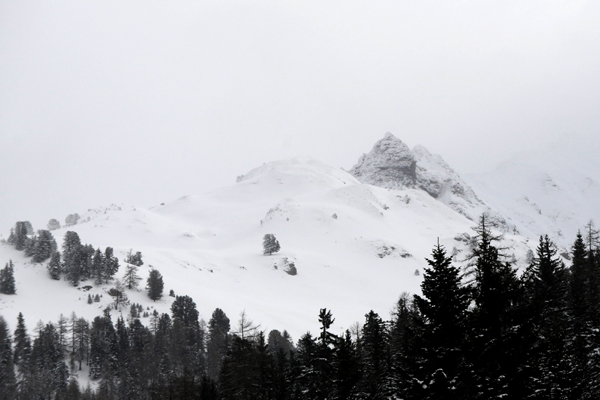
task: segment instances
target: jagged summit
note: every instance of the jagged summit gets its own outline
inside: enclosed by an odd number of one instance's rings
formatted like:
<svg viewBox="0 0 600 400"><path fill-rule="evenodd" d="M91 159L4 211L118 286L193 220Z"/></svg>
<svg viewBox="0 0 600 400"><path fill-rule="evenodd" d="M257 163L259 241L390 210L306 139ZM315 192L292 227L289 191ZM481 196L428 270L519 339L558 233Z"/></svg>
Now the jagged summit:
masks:
<svg viewBox="0 0 600 400"><path fill-rule="evenodd" d="M355 165L349 172L361 182L389 189L420 189L470 219L476 219L483 211L489 211L489 207L484 204L475 193L447 163L438 155L432 155L425 147L418 145L412 150L399 139L390 133L386 133L383 139L379 140L368 154L363 154Z"/></svg>
<svg viewBox="0 0 600 400"><path fill-rule="evenodd" d="M383 139L379 140L368 154L363 154L360 158L357 163L349 172L356 177L359 181L381 187L392 189L414 188L416 180L416 161L412 152L408 146L389 132L387 132Z"/></svg>

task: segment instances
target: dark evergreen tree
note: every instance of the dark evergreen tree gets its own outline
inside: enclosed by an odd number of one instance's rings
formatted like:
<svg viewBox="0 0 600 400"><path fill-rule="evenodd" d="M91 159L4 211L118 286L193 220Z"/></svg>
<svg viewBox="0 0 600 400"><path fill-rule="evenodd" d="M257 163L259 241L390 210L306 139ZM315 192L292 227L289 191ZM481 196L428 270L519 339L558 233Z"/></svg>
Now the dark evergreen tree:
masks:
<svg viewBox="0 0 600 400"><path fill-rule="evenodd" d="M219 372L229 346L229 342L230 320L222 310L218 308L215 309L209 322L209 338L207 348L207 369L208 374L211 379L218 379Z"/></svg>
<svg viewBox="0 0 600 400"><path fill-rule="evenodd" d="M104 259L104 255L99 248L95 250L92 260L91 275L92 279L93 278L96 285L102 285L105 274L104 271L105 262Z"/></svg>
<svg viewBox="0 0 600 400"><path fill-rule="evenodd" d="M468 288L462 286L460 270L452 265L452 258L446 255L445 249L438 244L432 252L432 259L426 259L430 267L425 269L424 279L421 285L423 296L415 296L415 304L423 320L423 334L418 337L419 353L423 360L418 372L419 380L423 381L423 393L426 398L458 398L463 396L460 392L460 385L459 374L465 363L463 358L464 350L463 344L467 333L467 312L470 301Z"/></svg>
<svg viewBox="0 0 600 400"><path fill-rule="evenodd" d="M557 251L555 246L547 236L540 238L536 256L532 261L524 275L528 301L528 313L531 317L533 344L527 362L532 367L527 370L530 380L528 387L531 393L528 397L543 399L561 399L570 397L572 385L570 381L572 369L572 361L567 352L567 348L570 343L569 331L571 323L569 313L569 277L565 266L556 255Z"/></svg>
<svg viewBox="0 0 600 400"><path fill-rule="evenodd" d="M358 398L362 399L389 398L394 395L394 389L389 371L390 356L388 342L388 331L386 326L377 313L370 311L366 316L366 321L363 327L360 345L360 349L363 368L362 373L362 378L358 390Z"/></svg>
<svg viewBox="0 0 600 400"><path fill-rule="evenodd" d="M66 275L67 279L73 286L77 286L82 277L81 242L78 234L73 231L67 231L64 238L62 249L63 271Z"/></svg>
<svg viewBox="0 0 600 400"><path fill-rule="evenodd" d="M13 355L10 336L7 323L0 315L0 400L11 400L16 398L16 382L13 364Z"/></svg>
<svg viewBox="0 0 600 400"><path fill-rule="evenodd" d="M392 378L398 397L409 399L422 397L422 383L419 378L419 374L422 364L422 355L421 338L424 334L423 329L424 324L423 319L414 303L414 299L404 292L396 305L390 331L391 366Z"/></svg>
<svg viewBox="0 0 600 400"><path fill-rule="evenodd" d="M50 258L53 252L57 251L57 245L55 240L52 234L47 230L39 230L38 234L33 252L33 261L37 263L43 262Z"/></svg>
<svg viewBox="0 0 600 400"><path fill-rule="evenodd" d="M18 221L15 226L14 233L14 237L13 242L14 240L15 249L21 251L25 250L27 239L27 227L24 221Z"/></svg>
<svg viewBox="0 0 600 400"><path fill-rule="evenodd" d="M280 249L280 245L278 241L273 234L265 234L263 238L263 254L268 255L266 254L271 255L274 253L278 252Z"/></svg>
<svg viewBox="0 0 600 400"><path fill-rule="evenodd" d="M529 343L523 340L522 331L525 327L522 306L524 302L522 286L517 278L515 269L508 263L504 261L498 247L493 244L500 238L493 234L487 220L487 216L483 214L476 229L478 243L472 254L474 280L472 288L475 307L471 315L470 360L473 367L471 371L474 378L472 388L475 398L518 397L525 389L524 365Z"/></svg>
<svg viewBox="0 0 600 400"><path fill-rule="evenodd" d="M349 399L355 392L361 377L361 365L359 356L355 344L352 340L350 331L346 330L345 335L340 337L336 340L333 361L334 374L333 381L333 399Z"/></svg>
<svg viewBox="0 0 600 400"><path fill-rule="evenodd" d="M17 327L14 333L14 364L19 365L25 364L28 362L31 351L31 341L26 328L24 318L20 312L17 319Z"/></svg>
<svg viewBox="0 0 600 400"><path fill-rule="evenodd" d="M62 268L61 259L60 253L56 251L52 253L50 261L48 264L47 268L51 278L55 280L59 280Z"/></svg>
<svg viewBox="0 0 600 400"><path fill-rule="evenodd" d="M105 392L110 392L112 387L114 374L116 371L117 350L115 329L108 313L101 317L99 316L93 320L90 330L90 351L89 374L92 379L98 379L103 378L103 382L105 387Z"/></svg>
<svg viewBox="0 0 600 400"><path fill-rule="evenodd" d="M24 255L28 257L33 257L35 254L35 248L37 245L37 239L38 239L36 235L32 235L31 237L27 237L25 242Z"/></svg>
<svg viewBox="0 0 600 400"><path fill-rule="evenodd" d="M0 270L0 293L12 295L10 294L16 294L16 285L14 275L14 265L12 261L13 260L9 260L4 269Z"/></svg>
<svg viewBox="0 0 600 400"><path fill-rule="evenodd" d="M114 276L118 271L119 267L119 262L118 258L114 256L113 248L107 247L105 251L104 256L103 276L105 283L108 283Z"/></svg>
<svg viewBox="0 0 600 400"><path fill-rule="evenodd" d="M80 247L80 262L81 280L87 280L95 277L93 269L94 268L93 263L93 257L95 253L93 246L87 244Z"/></svg>
<svg viewBox="0 0 600 400"><path fill-rule="evenodd" d="M138 251L134 255L132 250L130 250L125 260L126 263L134 265L138 267L143 265L144 264L142 260L142 253Z"/></svg>
<svg viewBox="0 0 600 400"><path fill-rule="evenodd" d="M33 368L37 373L36 375L37 381L35 385L37 389L37 394L34 398L61 398L67 390L68 369L63 360L63 353L60 345L57 331L53 324L49 323L42 328L34 341L31 356L31 360Z"/></svg>

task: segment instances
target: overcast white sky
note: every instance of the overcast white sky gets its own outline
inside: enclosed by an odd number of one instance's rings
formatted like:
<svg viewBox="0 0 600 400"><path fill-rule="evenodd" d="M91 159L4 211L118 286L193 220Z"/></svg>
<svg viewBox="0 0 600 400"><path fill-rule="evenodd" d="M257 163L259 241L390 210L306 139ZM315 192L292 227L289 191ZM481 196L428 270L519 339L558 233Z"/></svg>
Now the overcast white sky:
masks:
<svg viewBox="0 0 600 400"><path fill-rule="evenodd" d="M123 203L147 206L234 183L235 177L265 162L306 154L331 165L348 168L389 130L412 147L418 143L443 156L459 173L487 169L520 149L530 149L566 134L577 134L598 142L600 117L600 2L579 0L497 1L169 1L54 1L0 0L0 233L6 235L15 220L31 220L36 228L43 228L48 219L112 203Z"/></svg>

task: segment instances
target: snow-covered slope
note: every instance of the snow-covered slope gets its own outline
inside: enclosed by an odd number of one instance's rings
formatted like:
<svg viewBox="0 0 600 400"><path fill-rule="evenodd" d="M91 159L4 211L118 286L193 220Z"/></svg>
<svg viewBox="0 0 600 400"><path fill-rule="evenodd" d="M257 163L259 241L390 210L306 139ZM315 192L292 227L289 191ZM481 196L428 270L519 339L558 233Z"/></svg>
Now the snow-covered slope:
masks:
<svg viewBox="0 0 600 400"><path fill-rule="evenodd" d="M491 172L466 177L478 193L503 214L510 216L511 221L522 234L532 238L546 233L566 251L574 243L576 232L592 219L600 218L600 162L598 158L600 147L597 143L588 143L572 138L565 138L557 142L543 146L539 150L521 153L504 162Z"/></svg>
<svg viewBox="0 0 600 400"><path fill-rule="evenodd" d="M145 281L151 264L164 275L166 295L171 288L178 295L189 295L195 300L202 318L208 321L214 308L221 307L235 324L242 310L265 329L288 329L296 340L306 329L316 329L319 309L325 307L331 309L336 319L335 329L346 329L371 309L386 317L402 292L418 292L422 276L414 273L422 270L437 239L459 258L469 245L459 235L470 232L473 222L422 190L407 188L396 190L361 183L349 173L307 158L267 163L239 178L237 184L205 194L189 196L149 209L120 205L85 212L78 225L53 231L59 243L68 229L78 232L82 242L101 248L112 246L121 261L130 249L143 252L144 263L140 271ZM85 281L76 289L64 281L49 280L45 265L35 264L7 245L0 245L0 261L14 260L18 294L14 296L0 295L0 313L13 325L18 312L23 312L31 329L38 320L56 320L60 313L67 315L73 311L87 319L97 315L110 302L107 285L97 286ZM167 313L173 298L167 297L154 303L141 291L127 291L131 301ZM281 244L281 251L271 256L262 255L262 238L267 233L273 233ZM529 248L526 238L507 235L507 244L514 246L517 259L523 260ZM426 166L439 161L419 150L418 156ZM87 295L103 294L101 303L86 304ZM88 292L81 289L87 285L93 286ZM437 181L438 177L432 174L430 181Z"/></svg>

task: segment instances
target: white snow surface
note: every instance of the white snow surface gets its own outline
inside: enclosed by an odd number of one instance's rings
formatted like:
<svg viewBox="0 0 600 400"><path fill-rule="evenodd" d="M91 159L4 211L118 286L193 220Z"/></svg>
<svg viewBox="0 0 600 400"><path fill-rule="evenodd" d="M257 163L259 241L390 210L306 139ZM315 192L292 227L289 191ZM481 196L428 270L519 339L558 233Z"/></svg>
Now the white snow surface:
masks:
<svg viewBox="0 0 600 400"><path fill-rule="evenodd" d="M296 341L307 330L317 332L319 308L330 308L335 318L334 331L341 333L355 322L363 322L365 313L374 310L387 319L402 292L419 293L425 262L438 238L449 254L456 253L459 261L469 245L459 239L462 233L472 234L473 222L422 190L416 189L389 189L362 183L348 173L308 158L267 163L238 178L238 183L206 194L189 196L149 209L123 205L89 210L81 215L80 224L52 231L60 247L66 231L73 230L79 234L81 241L103 249L113 247L121 265L118 276L123 275L125 254L130 250L142 252L144 264L140 269L144 284L152 265L162 273L165 284L165 297L157 302L150 301L143 288L127 291L130 301L149 307L149 311L169 312L173 298L168 296L170 288L178 295L188 295L193 298L203 319L208 322L215 307L223 309L230 319L233 330L242 311L264 330L288 330ZM68 317L72 312L89 320L100 314L111 300L107 293L112 284L97 286L90 282L81 282L79 287L71 287L68 282L50 280L45 264L35 264L8 245L0 245L0 264L12 259L15 264L17 295L0 295L0 313L14 330L18 313L23 312L30 334L38 321L56 321L61 313ZM507 235L505 244L513 247L516 259L523 265L526 252L537 244L522 236ZM275 234L281 245L281 252L269 256L262 255L262 238L267 233ZM87 304L87 294L102 294L101 303ZM293 262L298 275L286 274ZM422 151L417 150L420 160L426 159ZM88 292L81 289L87 285L93 286ZM121 313L127 317L128 306ZM114 320L120 312L113 311Z"/></svg>
<svg viewBox="0 0 600 400"><path fill-rule="evenodd" d="M533 238L546 234L565 251L570 251L578 230L583 230L584 226L591 220L597 219L600 215L600 162L598 158L600 148L598 144L565 137L560 142L541 146L539 150L520 153L500 165L493 171L478 175L467 175L466 177L477 192L504 215L510 216L510 221L521 234Z"/></svg>

